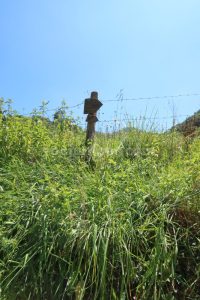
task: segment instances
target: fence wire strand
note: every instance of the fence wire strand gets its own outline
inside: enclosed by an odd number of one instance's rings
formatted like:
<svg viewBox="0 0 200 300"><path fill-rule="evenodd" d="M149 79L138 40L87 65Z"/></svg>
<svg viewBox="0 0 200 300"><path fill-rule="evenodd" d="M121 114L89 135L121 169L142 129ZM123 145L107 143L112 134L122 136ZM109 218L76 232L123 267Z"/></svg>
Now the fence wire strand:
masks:
<svg viewBox="0 0 200 300"><path fill-rule="evenodd" d="M162 100L169 99L174 99L188 97L200 97L200 93L188 93L184 94L172 95L156 96L140 97L124 98L121 96L117 99L106 99L100 100L104 105L104 103L113 102L117 102L132 101L136 101L155 100L159 100L164 99ZM50 112L55 112L61 110L69 110L79 108L83 106L84 105L84 101L83 101L79 103L71 106L64 105L56 108L48 109L45 110L45 113ZM33 115L34 114L34 110L32 113L22 114L25 116Z"/></svg>

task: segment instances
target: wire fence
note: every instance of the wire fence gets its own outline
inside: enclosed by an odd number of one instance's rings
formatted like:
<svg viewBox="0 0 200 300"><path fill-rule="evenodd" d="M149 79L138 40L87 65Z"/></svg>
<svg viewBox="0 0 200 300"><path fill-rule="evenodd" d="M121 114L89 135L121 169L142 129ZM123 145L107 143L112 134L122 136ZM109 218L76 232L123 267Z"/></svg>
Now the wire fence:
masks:
<svg viewBox="0 0 200 300"><path fill-rule="evenodd" d="M163 122L165 122L165 129L168 127L175 127L179 122L183 122L185 120L190 119L190 125L194 127L189 114L175 114L161 116L155 115L149 115L131 116L127 114L123 115L118 112L112 117L107 118L103 118L103 114L99 113L99 121L97 124L97 130L102 131L109 130L118 130L121 128L133 125L139 127L144 126L152 128L152 124L160 125L163 130ZM84 115L73 117L73 114L77 108L78 109L82 108L83 110L84 101L82 101L74 105L69 106L64 103L59 106L61 107L52 108L48 108L48 102L43 102L41 106L40 105L38 109L34 109L31 113L22 113L23 117L28 117L39 116L50 120L54 120L56 113L65 113L66 116L71 116L71 121L75 124L83 128L87 126L86 119ZM116 99L104 99L100 101L106 106L106 103L113 102L120 103L123 108L124 102L128 102L135 101L133 102L161 100L181 99L195 97L200 97L200 93L185 93L174 95L155 96L141 97L124 98L121 92ZM3 111L8 114L13 112L9 103L7 104L8 108ZM193 117L196 118L196 116Z"/></svg>
<svg viewBox="0 0 200 300"><path fill-rule="evenodd" d="M142 101L157 100L161 100L174 99L192 97L200 97L200 93L188 93L184 94L172 95L156 96L140 97L124 98L123 95L119 95L118 99L104 99L100 101L104 104L110 102L117 102L136 101ZM59 110L60 109L72 110L73 109L80 108L84 105L84 101L81 101L81 102L71 106L66 105L62 105L59 107L47 109L45 109L45 113L51 112L55 112ZM34 109L32 113L22 114L25 116L29 116L33 114L34 114Z"/></svg>

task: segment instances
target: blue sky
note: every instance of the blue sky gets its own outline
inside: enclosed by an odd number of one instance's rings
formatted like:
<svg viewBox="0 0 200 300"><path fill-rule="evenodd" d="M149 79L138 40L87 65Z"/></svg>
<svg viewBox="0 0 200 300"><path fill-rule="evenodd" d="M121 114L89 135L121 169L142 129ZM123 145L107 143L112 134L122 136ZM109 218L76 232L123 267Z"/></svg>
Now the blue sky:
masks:
<svg viewBox="0 0 200 300"><path fill-rule="evenodd" d="M38 107L42 100L50 101L49 108L58 107L63 98L71 106L79 103L89 96L91 90L98 90L100 99L115 99L120 93L125 98L129 98L200 93L199 73L200 69L200 0L194 0L92 0L56 0L0 0L0 37L1 41L0 54L0 97L13 99L15 108L21 112L31 112L34 107ZM127 114L131 117L142 115L162 117L175 115L186 115L200 109L200 96L137 101L105 102L101 110L100 119L112 119L117 109L118 115L123 116ZM83 107L73 109L75 116L83 117Z"/></svg>

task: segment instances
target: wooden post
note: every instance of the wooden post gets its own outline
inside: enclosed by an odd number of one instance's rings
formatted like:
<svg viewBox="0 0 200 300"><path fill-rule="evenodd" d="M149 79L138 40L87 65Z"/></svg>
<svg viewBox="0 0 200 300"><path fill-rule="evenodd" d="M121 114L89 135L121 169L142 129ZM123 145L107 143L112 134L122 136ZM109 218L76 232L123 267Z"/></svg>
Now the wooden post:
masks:
<svg viewBox="0 0 200 300"><path fill-rule="evenodd" d="M87 124L86 141L86 146L92 142L94 138L95 132L95 127L97 120L96 113L92 113L94 114L88 114L87 120L86 120L88 124Z"/></svg>
<svg viewBox="0 0 200 300"><path fill-rule="evenodd" d="M87 148L86 153L86 160L87 162L91 162L92 158L93 147L93 143L95 134L95 125L98 120L98 119L96 115L97 111L99 110L102 105L102 104L98 99L98 93L96 92L92 92L91 94L91 98L85 99L84 112L84 114L88 114L86 121L88 123L87 126L86 137L86 141L85 143Z"/></svg>

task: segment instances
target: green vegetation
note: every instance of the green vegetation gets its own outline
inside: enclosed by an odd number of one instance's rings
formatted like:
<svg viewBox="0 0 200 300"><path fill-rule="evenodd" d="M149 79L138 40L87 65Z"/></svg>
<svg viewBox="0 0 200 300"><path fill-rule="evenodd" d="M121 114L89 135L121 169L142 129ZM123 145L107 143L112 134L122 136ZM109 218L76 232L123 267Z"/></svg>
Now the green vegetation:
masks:
<svg viewBox="0 0 200 300"><path fill-rule="evenodd" d="M179 133L174 132L164 133L145 132L134 128L113 134L97 134L94 151L95 166L89 167L84 160L84 145L85 133L77 126L72 126L70 120L56 118L52 123L38 117L4 116L0 113L0 199L1 203L0 218L0 300L14 300L95 299L105 300L114 299L124 300L128 299L147 300L200 299L200 140L197 136L192 140L187 140Z"/></svg>

